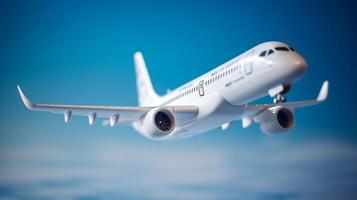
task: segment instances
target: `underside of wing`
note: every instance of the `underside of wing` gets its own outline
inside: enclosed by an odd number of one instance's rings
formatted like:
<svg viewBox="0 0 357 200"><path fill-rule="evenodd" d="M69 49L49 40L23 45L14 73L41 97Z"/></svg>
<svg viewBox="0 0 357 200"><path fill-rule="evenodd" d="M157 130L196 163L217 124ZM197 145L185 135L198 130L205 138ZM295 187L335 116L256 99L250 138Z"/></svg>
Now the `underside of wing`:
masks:
<svg viewBox="0 0 357 200"><path fill-rule="evenodd" d="M242 124L244 128L248 127L251 123L253 121L257 122L260 117L258 116L262 116L262 113L267 113L264 111L270 110L274 112L281 109L282 108L290 110L291 111L286 111L286 113L291 112L296 109L298 108L315 105L319 104L323 102L327 99L328 93L329 84L326 80L322 85L319 93L316 99L312 100L307 100L291 102L282 103L270 104L261 104L253 105L249 104L245 105L245 113L243 117Z"/></svg>
<svg viewBox="0 0 357 200"><path fill-rule="evenodd" d="M154 108L157 108L154 106L148 106L144 107L138 106L98 106L76 105L69 105L47 104L37 104L33 103L28 99L19 86L17 86L20 95L23 102L28 109L38 111L44 111L64 115L65 122L69 121L72 115L88 117L89 123L91 126L99 116L101 118L106 118L109 120L104 121L103 124L113 126L119 123L130 123L134 121L138 120L149 111ZM160 108L164 108L170 111L178 117L184 117L188 114L190 115L197 114L198 110L197 106L164 106Z"/></svg>
<svg viewBox="0 0 357 200"><path fill-rule="evenodd" d="M307 100L291 102L282 103L270 104L261 104L255 105L247 104L245 109L247 112L252 111L260 111L268 109L272 107L282 106L293 110L294 109L302 107L310 106L314 105L319 104L325 101L328 95L328 88L329 86L328 81L325 81L322 85L319 93L317 98L312 100Z"/></svg>

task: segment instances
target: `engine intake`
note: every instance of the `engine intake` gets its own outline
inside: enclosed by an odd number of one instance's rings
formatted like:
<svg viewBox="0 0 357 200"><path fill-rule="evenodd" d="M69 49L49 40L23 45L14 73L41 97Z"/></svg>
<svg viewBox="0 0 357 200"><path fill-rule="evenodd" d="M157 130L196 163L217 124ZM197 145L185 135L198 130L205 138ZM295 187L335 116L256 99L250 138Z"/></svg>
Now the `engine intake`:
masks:
<svg viewBox="0 0 357 200"><path fill-rule="evenodd" d="M294 116L293 112L289 109L284 107L273 107L261 113L254 118L255 122L259 123L260 125L260 129L265 133L269 135L273 135L285 132L291 129L294 125Z"/></svg>
<svg viewBox="0 0 357 200"><path fill-rule="evenodd" d="M294 120L294 117L291 111L287 109L281 109L277 111L277 115L276 116L278 123L282 128L287 129L291 128L293 124Z"/></svg>
<svg viewBox="0 0 357 200"><path fill-rule="evenodd" d="M154 121L157 128L161 131L165 133L168 133L172 131L174 127L174 120L173 116L170 111L165 110L161 110L155 113Z"/></svg>
<svg viewBox="0 0 357 200"><path fill-rule="evenodd" d="M176 121L174 117L174 116L170 110L163 108L156 108L151 110L140 120L141 121L136 123L134 127L135 127L147 137L151 138L152 139L158 139L167 136L175 129L176 125Z"/></svg>

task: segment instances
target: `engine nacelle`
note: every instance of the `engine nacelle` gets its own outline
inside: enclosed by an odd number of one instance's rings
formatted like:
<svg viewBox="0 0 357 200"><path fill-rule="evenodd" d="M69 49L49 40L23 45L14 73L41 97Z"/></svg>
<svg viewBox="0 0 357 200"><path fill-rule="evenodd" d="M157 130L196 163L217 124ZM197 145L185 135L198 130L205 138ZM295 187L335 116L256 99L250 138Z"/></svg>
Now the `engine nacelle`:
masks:
<svg viewBox="0 0 357 200"><path fill-rule="evenodd" d="M264 111L258 115L254 117L255 122L259 123L261 131L269 135L273 135L285 132L291 129L294 125L294 116L293 112L289 109L284 107L277 106Z"/></svg>
<svg viewBox="0 0 357 200"><path fill-rule="evenodd" d="M142 123L140 128L142 133L144 133L147 137L152 138L158 138L166 136L172 132L175 128L176 126L176 122L174 116L171 111L161 108L157 108L150 110L141 121Z"/></svg>

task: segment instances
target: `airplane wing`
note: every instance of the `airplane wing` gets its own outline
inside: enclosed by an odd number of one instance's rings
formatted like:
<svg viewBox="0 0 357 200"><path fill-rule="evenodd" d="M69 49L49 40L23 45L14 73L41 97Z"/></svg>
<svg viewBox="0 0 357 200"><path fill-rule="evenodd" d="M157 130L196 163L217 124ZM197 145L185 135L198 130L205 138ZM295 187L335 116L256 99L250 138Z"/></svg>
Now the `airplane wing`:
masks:
<svg viewBox="0 0 357 200"><path fill-rule="evenodd" d="M320 91L317 98L312 100L297 101L293 102L289 102L273 104L256 104L254 105L250 104L246 104L245 107L245 113L243 117L242 124L244 128L248 127L251 123L253 117L267 109L274 107L280 106L293 110L297 108L315 105L321 103L325 101L328 95L329 85L328 81L324 81L324 82L321 87Z"/></svg>
<svg viewBox="0 0 357 200"><path fill-rule="evenodd" d="M28 109L38 111L45 111L58 114L63 114L64 116L65 122L68 122L72 115L83 116L88 117L90 126L94 123L95 119L99 117L102 118L107 118L108 120L103 122L103 125L107 125L114 126L119 123L130 123L134 121L138 120L149 111L154 108L157 108L154 106L143 106L145 107L137 106L98 106L76 105L68 105L46 104L36 104L31 102L25 95L19 86L17 86L20 95L23 102ZM191 116L198 113L198 107L194 106L161 106L161 107L169 110L175 115L173 116L181 118L187 115Z"/></svg>
<svg viewBox="0 0 357 200"><path fill-rule="evenodd" d="M252 105L247 104L246 106L246 110L248 111L253 110L251 111L262 110L267 109L271 107L282 106L292 109L309 106L315 105L321 103L326 100L326 99L328 95L328 81L324 81L320 90L319 94L317 98L313 100L309 100L292 102L281 103L273 104Z"/></svg>

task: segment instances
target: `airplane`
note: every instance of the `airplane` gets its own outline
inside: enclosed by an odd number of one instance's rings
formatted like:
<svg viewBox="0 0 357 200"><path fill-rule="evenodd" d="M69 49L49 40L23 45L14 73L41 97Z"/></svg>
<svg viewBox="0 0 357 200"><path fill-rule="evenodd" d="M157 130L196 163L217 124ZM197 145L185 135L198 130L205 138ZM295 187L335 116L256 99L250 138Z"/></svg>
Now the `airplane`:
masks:
<svg viewBox="0 0 357 200"><path fill-rule="evenodd" d="M135 130L151 140L165 140L192 137L220 126L225 131L233 121L241 120L243 129L249 127L253 122L258 124L262 132L268 135L277 135L291 130L295 123L294 112L297 108L314 105L324 102L328 95L329 81L324 81L316 99L292 102L288 102L284 95L290 91L292 85L298 81L305 73L307 69L307 63L304 58L288 45L281 42L271 41L262 43L189 82L162 96L158 95L154 90L142 53L136 52L134 56L138 102L139 106L99 106L43 104L32 103L25 95L21 88L17 86L19 93L24 104L29 110L44 111L64 115L64 120L67 124L73 115L88 117L89 125L93 125L97 118L104 118L103 125L113 127L118 124L131 124ZM248 104L253 101L269 95L273 99L273 103L267 104Z"/></svg>

